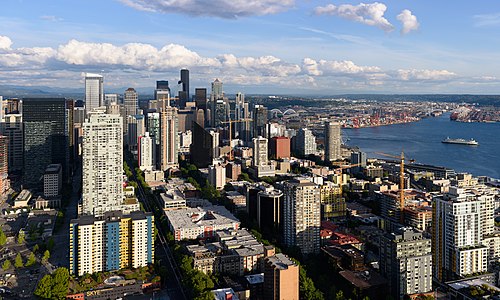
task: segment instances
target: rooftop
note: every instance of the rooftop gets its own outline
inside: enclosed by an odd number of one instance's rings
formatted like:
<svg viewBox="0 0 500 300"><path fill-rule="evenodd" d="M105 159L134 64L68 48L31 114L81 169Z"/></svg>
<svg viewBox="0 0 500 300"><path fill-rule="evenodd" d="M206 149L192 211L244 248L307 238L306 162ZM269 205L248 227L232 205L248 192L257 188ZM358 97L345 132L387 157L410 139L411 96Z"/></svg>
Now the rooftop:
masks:
<svg viewBox="0 0 500 300"><path fill-rule="evenodd" d="M172 227L185 229L190 228L194 228L204 226L221 225L231 223L240 223L238 219L229 212L224 206L213 206L180 209L171 211L165 211L165 214L169 221Z"/></svg>

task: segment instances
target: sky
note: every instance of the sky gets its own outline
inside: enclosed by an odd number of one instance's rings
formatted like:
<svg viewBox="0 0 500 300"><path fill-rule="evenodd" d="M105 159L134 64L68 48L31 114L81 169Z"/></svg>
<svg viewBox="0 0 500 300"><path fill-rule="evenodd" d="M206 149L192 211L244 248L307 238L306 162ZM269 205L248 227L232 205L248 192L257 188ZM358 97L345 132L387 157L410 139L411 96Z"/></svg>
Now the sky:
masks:
<svg viewBox="0 0 500 300"><path fill-rule="evenodd" d="M223 80L225 92L293 94L330 95L348 93L445 93L500 94L500 1L482 0L471 1L459 0L396 0L375 2L316 0L11 0L0 3L0 85L42 86L83 89L83 74L87 72L104 74L106 89L111 90L126 87L154 87L155 80L168 80L176 91L180 68L189 68L191 76L191 88L208 87L215 78Z"/></svg>

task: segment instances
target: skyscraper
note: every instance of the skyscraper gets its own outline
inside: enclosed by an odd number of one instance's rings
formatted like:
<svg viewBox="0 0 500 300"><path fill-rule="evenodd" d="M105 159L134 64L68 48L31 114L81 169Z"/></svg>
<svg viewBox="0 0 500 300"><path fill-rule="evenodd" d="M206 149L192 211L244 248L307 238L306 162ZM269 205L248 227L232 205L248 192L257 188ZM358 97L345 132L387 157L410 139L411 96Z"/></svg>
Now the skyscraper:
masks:
<svg viewBox="0 0 500 300"><path fill-rule="evenodd" d="M160 114L160 170L165 171L170 168L178 166L178 116L176 107L170 107L170 99L169 96L166 100L162 100L162 108Z"/></svg>
<svg viewBox="0 0 500 300"><path fill-rule="evenodd" d="M8 137L0 135L0 200L2 200L5 194L9 187L8 180Z"/></svg>
<svg viewBox="0 0 500 300"><path fill-rule="evenodd" d="M485 219L493 217L490 213L482 215L481 204L481 200L477 198L475 194L462 188L454 187L450 187L449 193L434 198L433 207L433 237L432 239L434 274L439 281L451 280L471 274L483 272L487 270L487 264L488 248L482 244L483 232Z"/></svg>
<svg viewBox="0 0 500 300"><path fill-rule="evenodd" d="M385 276L389 280L390 294L397 299L402 299L406 295L425 293L432 291L432 259L431 240L424 237L422 233L410 227L402 227L395 232L382 236L380 240L380 258L379 262L381 275Z"/></svg>
<svg viewBox="0 0 500 300"><path fill-rule="evenodd" d="M191 163L200 168L206 168L212 163L214 156L214 147L215 139L219 138L213 135L209 131L205 129L197 123L193 123L193 128L192 143L190 147Z"/></svg>
<svg viewBox="0 0 500 300"><path fill-rule="evenodd" d="M47 166L54 163L60 163L63 167L63 178L67 178L69 162L69 150L66 102L66 98L24 98L23 103L24 146L24 168L23 177L25 185L29 187L35 187L40 186L42 177Z"/></svg>
<svg viewBox="0 0 500 300"><path fill-rule="evenodd" d="M267 139L260 136L259 136L253 139L253 166L263 166L268 164L268 141Z"/></svg>
<svg viewBox="0 0 500 300"><path fill-rule="evenodd" d="M9 172L20 171L23 167L23 131L22 114L6 114L0 121L0 134L7 136L9 141L8 146L8 160Z"/></svg>
<svg viewBox="0 0 500 300"><path fill-rule="evenodd" d="M214 100L222 99L224 95L223 88L223 84L218 78L214 80L211 85L211 99Z"/></svg>
<svg viewBox="0 0 500 300"><path fill-rule="evenodd" d="M146 133L144 135L139 137L138 154L138 160L139 168L143 171L147 170L151 171L153 169L154 163L153 157L154 151L154 144L152 138L150 137L148 132L144 132Z"/></svg>
<svg viewBox="0 0 500 300"><path fill-rule="evenodd" d="M124 96L124 102L125 112L126 116L132 115L136 115L137 114L138 104L138 95L135 89L131 88L129 88L125 91Z"/></svg>
<svg viewBox="0 0 500 300"><path fill-rule="evenodd" d="M119 95L117 94L105 94L104 97L104 103L103 105L108 107L108 106L116 104L118 104L119 100Z"/></svg>
<svg viewBox="0 0 500 300"><path fill-rule="evenodd" d="M122 184L123 164L123 143L122 118L118 115L111 115L100 112L90 112L88 120L83 125L83 139L82 146L83 150L82 159L82 179L83 183L82 194L83 201L82 212L85 215L94 215L97 217L102 216L106 211L115 210L123 203L123 188Z"/></svg>
<svg viewBox="0 0 500 300"><path fill-rule="evenodd" d="M179 91L180 108L184 108L186 105L186 101L190 101L189 84L189 70L185 69L181 69L180 72L180 80L179 82L182 86L182 91Z"/></svg>
<svg viewBox="0 0 500 300"><path fill-rule="evenodd" d="M307 156L311 154L315 154L317 145L316 144L316 139L311 130L306 128L301 128L298 132L294 144L296 145L294 151L297 151L297 154L303 156Z"/></svg>
<svg viewBox="0 0 500 300"><path fill-rule="evenodd" d="M283 202L283 240L286 246L298 246L303 254L317 253L320 249L320 227L321 223L320 214L320 191L319 186L304 178L299 178L285 182L283 186L284 199Z"/></svg>
<svg viewBox="0 0 500 300"><path fill-rule="evenodd" d="M156 88L154 94L154 99L157 100L166 99L170 93L170 90L168 81L157 81L156 84Z"/></svg>
<svg viewBox="0 0 500 300"><path fill-rule="evenodd" d="M341 159L341 135L340 124L336 122L325 122L324 127L325 125L324 137L325 135L325 161L332 161L336 160Z"/></svg>
<svg viewBox="0 0 500 300"><path fill-rule="evenodd" d="M268 114L267 109L265 106L261 105L255 105L254 109L253 120L253 137L262 136L267 137L265 131L266 125L268 122Z"/></svg>
<svg viewBox="0 0 500 300"><path fill-rule="evenodd" d="M207 107L207 89L205 88L196 88L195 91L195 101L197 109L201 109L205 111L206 111Z"/></svg>
<svg viewBox="0 0 500 300"><path fill-rule="evenodd" d="M89 112L98 107L104 105L104 95L103 80L103 76L98 74L86 73L85 78L85 102L86 112Z"/></svg>

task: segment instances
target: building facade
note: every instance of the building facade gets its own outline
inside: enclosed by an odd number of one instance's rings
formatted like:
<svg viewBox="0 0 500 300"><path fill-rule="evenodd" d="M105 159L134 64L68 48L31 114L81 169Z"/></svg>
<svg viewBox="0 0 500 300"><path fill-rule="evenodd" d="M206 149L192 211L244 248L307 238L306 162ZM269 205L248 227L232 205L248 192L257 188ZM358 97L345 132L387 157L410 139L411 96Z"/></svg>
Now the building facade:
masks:
<svg viewBox="0 0 500 300"><path fill-rule="evenodd" d="M145 134L139 137L138 156L138 161L139 167L142 171L149 170L149 171L153 170L154 164L154 146L153 139L149 136L149 132L145 132Z"/></svg>
<svg viewBox="0 0 500 300"><path fill-rule="evenodd" d="M104 105L104 96L103 77L102 75L96 74L86 73L85 78L85 108L87 113L98 107Z"/></svg>
<svg viewBox="0 0 500 300"><path fill-rule="evenodd" d="M337 160L342 158L341 153L341 135L340 124L336 122L325 122L325 133L324 131L325 139L325 161L332 161Z"/></svg>
<svg viewBox="0 0 500 300"><path fill-rule="evenodd" d="M299 266L295 264L292 260L283 254L279 253L273 256L270 256L265 259L264 276L264 299L277 300L299 300Z"/></svg>
<svg viewBox="0 0 500 300"><path fill-rule="evenodd" d="M100 272L114 271L125 268L137 268L146 266L154 262L154 218L152 214L139 211L124 216L120 211L106 212L102 217L83 216L70 222L70 247L69 251L70 263L69 273L79 276Z"/></svg>

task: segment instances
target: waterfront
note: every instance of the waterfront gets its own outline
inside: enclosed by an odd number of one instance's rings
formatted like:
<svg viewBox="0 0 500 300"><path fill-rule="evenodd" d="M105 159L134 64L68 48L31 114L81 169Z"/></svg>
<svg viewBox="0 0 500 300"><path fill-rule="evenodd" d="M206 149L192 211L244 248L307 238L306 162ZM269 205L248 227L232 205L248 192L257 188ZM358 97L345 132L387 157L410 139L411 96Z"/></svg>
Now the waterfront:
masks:
<svg viewBox="0 0 500 300"><path fill-rule="evenodd" d="M500 123L469 123L453 122L449 120L449 114L445 114L439 117L424 119L418 122L375 127L355 129L344 129L343 131L350 139L347 144L351 146L357 146L371 157L388 158L377 154L374 152L382 152L395 155L399 155L403 149L408 159L415 159L417 163L429 164L448 167L454 169L458 172L469 172L476 176L483 175L495 178L500 178L500 161L498 153L500 146ZM473 138L479 142L479 146L471 146L440 143L445 137L469 139Z"/></svg>

